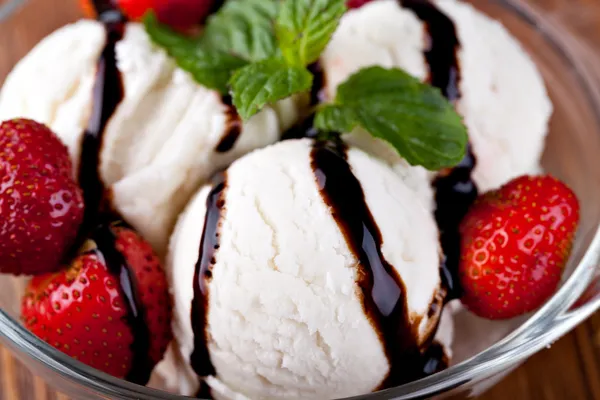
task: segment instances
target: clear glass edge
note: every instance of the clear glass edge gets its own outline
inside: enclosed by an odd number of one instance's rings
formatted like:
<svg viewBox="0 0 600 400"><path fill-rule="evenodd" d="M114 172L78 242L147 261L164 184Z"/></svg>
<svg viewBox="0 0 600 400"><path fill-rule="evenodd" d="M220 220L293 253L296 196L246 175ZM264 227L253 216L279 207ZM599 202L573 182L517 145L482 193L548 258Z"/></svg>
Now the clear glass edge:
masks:
<svg viewBox="0 0 600 400"><path fill-rule="evenodd" d="M353 397L347 400L372 399L394 399L403 400L427 398L464 385L482 377L487 377L525 359L558 339L588 317L600 307L599 297L575 310L567 312L590 283L600 259L600 226L585 255L573 273L553 298L510 335L484 351L467 360L433 376L398 387L375 393ZM137 385L105 374L69 357L36 337L0 309L0 337L7 347L28 357L70 381L80 384L102 396L108 396L113 399L134 400L176 400L184 397ZM545 20L535 9L517 0L494 0L509 8L547 37L548 41L556 46L556 50L576 71L600 122L600 77L594 73L577 57L578 53L587 52L584 47L572 38L571 34ZM26 0L17 0L0 8L0 21L7 16L1 12L6 9L12 12Z"/></svg>

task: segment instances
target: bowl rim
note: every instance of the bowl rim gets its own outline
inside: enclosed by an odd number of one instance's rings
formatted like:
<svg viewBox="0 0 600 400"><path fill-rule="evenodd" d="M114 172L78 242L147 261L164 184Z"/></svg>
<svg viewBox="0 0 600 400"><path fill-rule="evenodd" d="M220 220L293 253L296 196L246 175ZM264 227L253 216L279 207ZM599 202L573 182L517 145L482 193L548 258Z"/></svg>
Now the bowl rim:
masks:
<svg viewBox="0 0 600 400"><path fill-rule="evenodd" d="M364 399L407 399L428 398L489 376L519 363L559 338L600 307L600 297L570 314L565 314L590 283L600 259L600 229L599 225L581 261L557 293L540 309L509 335L497 343L471 358L429 377L394 388L349 398L353 400ZM28 357L69 381L83 386L99 395L116 399L133 400L178 400L186 397L134 384L94 369L64 354L35 336L0 308L0 336L7 347L16 351L18 357ZM538 11L519 0L489 0L499 3L528 24L535 27L573 69L600 125L600 86L587 66L579 59L577 50L572 45L575 41L569 32L550 22ZM27 0L15 0L0 8L0 21L22 4Z"/></svg>

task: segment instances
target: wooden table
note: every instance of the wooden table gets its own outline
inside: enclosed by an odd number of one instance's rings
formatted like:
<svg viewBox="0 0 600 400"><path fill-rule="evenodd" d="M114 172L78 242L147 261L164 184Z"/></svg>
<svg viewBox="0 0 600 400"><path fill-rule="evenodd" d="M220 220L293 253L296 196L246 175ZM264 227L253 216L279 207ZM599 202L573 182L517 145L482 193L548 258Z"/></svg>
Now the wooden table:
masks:
<svg viewBox="0 0 600 400"><path fill-rule="evenodd" d="M481 398L485 400L526 399L539 400L586 399L600 399L600 312L550 348L537 354ZM41 35L79 16L74 0L30 0L30 4L19 12L17 16L1 28L0 41L0 77L4 76L19 58L23 56L39 39ZM600 52L600 0L528 0L549 11L552 17L565 22ZM32 376L18 362L14 360L6 349L0 347L0 400L10 400L23 399L19 395L23 385L34 388L37 400L65 399L55 392L40 379ZM16 376L26 375L25 379L17 380Z"/></svg>

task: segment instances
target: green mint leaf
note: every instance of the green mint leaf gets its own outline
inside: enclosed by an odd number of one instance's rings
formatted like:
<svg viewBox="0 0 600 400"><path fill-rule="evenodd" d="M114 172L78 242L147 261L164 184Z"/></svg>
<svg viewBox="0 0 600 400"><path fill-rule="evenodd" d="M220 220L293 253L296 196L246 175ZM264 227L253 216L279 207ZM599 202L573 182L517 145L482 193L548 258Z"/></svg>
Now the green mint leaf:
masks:
<svg viewBox="0 0 600 400"><path fill-rule="evenodd" d="M353 75L339 87L334 104L323 107L317 114L315 125L320 129L331 131L349 131L356 126L360 126L374 136L386 140L412 165L420 165L431 170L454 166L462 160L465 154L468 138L466 129L461 118L448 100L444 98L439 90L421 82L400 69L386 69L379 67L368 67Z"/></svg>
<svg viewBox="0 0 600 400"><path fill-rule="evenodd" d="M203 34L203 45L229 53L248 61L255 62L274 56L277 50L277 45L273 29L273 22L277 15L279 0L228 0L218 13L209 18Z"/></svg>
<svg viewBox="0 0 600 400"><path fill-rule="evenodd" d="M338 25L340 19L347 9L345 0L284 0L280 7L275 29L280 49L287 63L291 65L305 66L316 61L329 42Z"/></svg>
<svg viewBox="0 0 600 400"><path fill-rule="evenodd" d="M190 73L198 83L227 94L229 80L234 72L250 63L273 56L278 50L273 28L279 4L279 0L229 0L218 13L210 17L201 37L193 39L174 31L158 21L154 14L150 13L144 17L145 27L152 41L167 51L170 56L174 58L179 67Z"/></svg>
<svg viewBox="0 0 600 400"><path fill-rule="evenodd" d="M218 91L222 94L228 93L228 83L234 72L247 65L245 61L223 52L217 51L206 51L198 48L195 52L175 57L178 66L192 75L195 81L208 88Z"/></svg>
<svg viewBox="0 0 600 400"><path fill-rule="evenodd" d="M266 105L288 97L299 92L308 91L312 85L313 75L303 67L285 65L282 59L272 58L249 65L237 71L232 77L230 81L233 103L244 120L248 119Z"/></svg>
<svg viewBox="0 0 600 400"><path fill-rule="evenodd" d="M194 51L198 46L198 41L192 38L180 34L174 31L166 25L160 23L153 12L148 12L143 19L144 26L151 40L157 45L164 48L170 55L175 54L180 54Z"/></svg>
<svg viewBox="0 0 600 400"><path fill-rule="evenodd" d="M340 132L351 132L358 124L355 118L354 110L349 107L333 105L326 105L319 109L314 120L314 124L319 130L327 132L337 131Z"/></svg>
<svg viewBox="0 0 600 400"><path fill-rule="evenodd" d="M203 48L198 41L179 34L159 22L153 14L147 14L144 19L145 27L152 41L166 50L169 55L173 57L179 67L190 73L197 82L207 87L218 91L224 94L228 92L228 82L234 71L247 65L246 61L230 54L216 49Z"/></svg>

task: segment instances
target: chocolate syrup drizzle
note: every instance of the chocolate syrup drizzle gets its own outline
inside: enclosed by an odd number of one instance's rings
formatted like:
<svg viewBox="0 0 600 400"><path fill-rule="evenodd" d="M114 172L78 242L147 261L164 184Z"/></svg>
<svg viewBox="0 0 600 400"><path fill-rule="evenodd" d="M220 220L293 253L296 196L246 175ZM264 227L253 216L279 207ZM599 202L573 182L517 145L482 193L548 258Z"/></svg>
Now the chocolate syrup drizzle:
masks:
<svg viewBox="0 0 600 400"><path fill-rule="evenodd" d="M210 386L204 381L200 381L200 386L195 396L195 398L207 400L209 400L213 399L212 391Z"/></svg>
<svg viewBox="0 0 600 400"><path fill-rule="evenodd" d="M353 173L347 161L347 148L340 140L335 142L329 141L315 141L311 154L311 164L323 200L331 208L331 212L344 236L349 247L359 261L358 285L361 289L364 309L378 332L390 365L390 372L379 388L389 388L424 377L434 364L436 369L440 368L444 360L435 352L429 354L428 349L421 349L416 340L418 336L418 323L411 324L410 313L407 302L405 285L395 269L385 259L381 251L382 236L368 206L360 183Z"/></svg>
<svg viewBox="0 0 600 400"><path fill-rule="evenodd" d="M313 113L307 117L297 123L283 133L281 137L281 141L296 139L309 138L316 138L320 133L318 129L314 126L314 122L315 114Z"/></svg>
<svg viewBox="0 0 600 400"><path fill-rule="evenodd" d="M194 282L194 295L191 313L191 321L194 334L194 350L190 357L190 364L198 376L204 377L215 375L216 371L211 361L208 346L207 318L208 314L208 283L212 278L212 269L216 262L216 255L219 248L219 229L222 215L225 205L226 178L225 174L218 174L213 181L213 188L207 198L206 203L206 213L198 260L195 267Z"/></svg>
<svg viewBox="0 0 600 400"><path fill-rule="evenodd" d="M242 132L242 120L233 104L231 95L225 95L221 98L223 103L227 108L225 114L226 118L225 127L225 131L215 150L216 152L225 153L231 150L235 145Z"/></svg>
<svg viewBox="0 0 600 400"><path fill-rule="evenodd" d="M448 292L447 301L460 297L459 281L457 276L460 253L460 240L459 225L478 195L478 189L472 178L472 174L476 164L476 160L470 145L466 155L459 165L441 174L435 181L437 210L435 214L440 232L440 239L445 258L441 268L443 283ZM457 101L461 96L459 85L461 75L458 54L460 44L453 21L428 0L398 0L402 7L412 10L425 25L429 35L429 48L424 52L429 68L429 81L432 86L439 88L447 99L453 102Z"/></svg>
<svg viewBox="0 0 600 400"><path fill-rule="evenodd" d="M432 3L428 0L398 0L401 6L412 11L424 24L428 32L430 39L430 47L424 52L426 60L429 66L429 83L433 86L440 89L443 95L451 101L457 100L460 96L459 84L460 78L460 68L457 54L460 49L460 44L453 21L448 17Z"/></svg>
<svg viewBox="0 0 600 400"><path fill-rule="evenodd" d="M135 275L121 253L115 249L115 236L113 228L125 224L116 222L122 218L113 213L107 204L109 195L100 175L100 156L103 144L103 137L108 123L125 95L121 74L117 67L115 46L123 38L126 20L111 0L98 0L93 2L97 12L99 21L104 24L106 32L106 43L97 63L96 78L93 89L92 113L82 141L79 174L79 181L84 194L85 210L84 219L79 237L84 238L90 236L97 244L96 254L104 259L107 267L120 283L122 293L126 299L128 313L127 321L132 330L134 340L131 346L133 355L132 366L126 378L133 383L145 385L149 380L153 364L149 357L150 343L150 333L145 320L145 309L141 300Z"/></svg>
<svg viewBox="0 0 600 400"><path fill-rule="evenodd" d="M478 189L472 178L472 172L477 162L469 145L465 158L456 166L443 175L436 178L433 184L436 190L435 196L437 205L435 215L440 232L440 240L445 256L441 268L442 281L448 293L445 302L460 298L462 292L458 275L460 256L461 236L459 230L459 225L478 196Z"/></svg>
<svg viewBox="0 0 600 400"><path fill-rule="evenodd" d="M326 90L327 80L326 75L321 63L318 61L307 67L313 76L313 83L311 87L310 98L310 105L313 106L326 102L327 98Z"/></svg>
<svg viewBox="0 0 600 400"><path fill-rule="evenodd" d="M121 253L115 247L117 238L113 229L124 225L117 223L101 223L92 234L91 238L98 247L93 251L99 258L104 260L107 267L113 276L118 278L122 292L126 300L127 314L127 322L132 330L134 339L131 348L133 354L132 367L125 378L131 382L143 385L149 381L154 364L149 356L150 342L150 334L145 319L145 311L138 288L136 276Z"/></svg>
<svg viewBox="0 0 600 400"><path fill-rule="evenodd" d="M423 356L424 363L423 364L423 372L424 376L428 376L444 370L449 366L449 360L444 348L441 344L435 342L428 346Z"/></svg>
<svg viewBox="0 0 600 400"><path fill-rule="evenodd" d="M117 67L115 49L116 43L122 39L125 27L123 16L111 6L111 1L96 1L94 3L98 11L99 19L104 24L106 31L106 43L97 63L96 78L93 89L92 113L82 141L79 174L79 181L83 190L85 204L84 229L88 230L93 227L97 221L97 214L103 206L103 201L106 196L104 184L100 175L100 156L103 143L103 137L108 123L124 96L124 89L121 74Z"/></svg>

